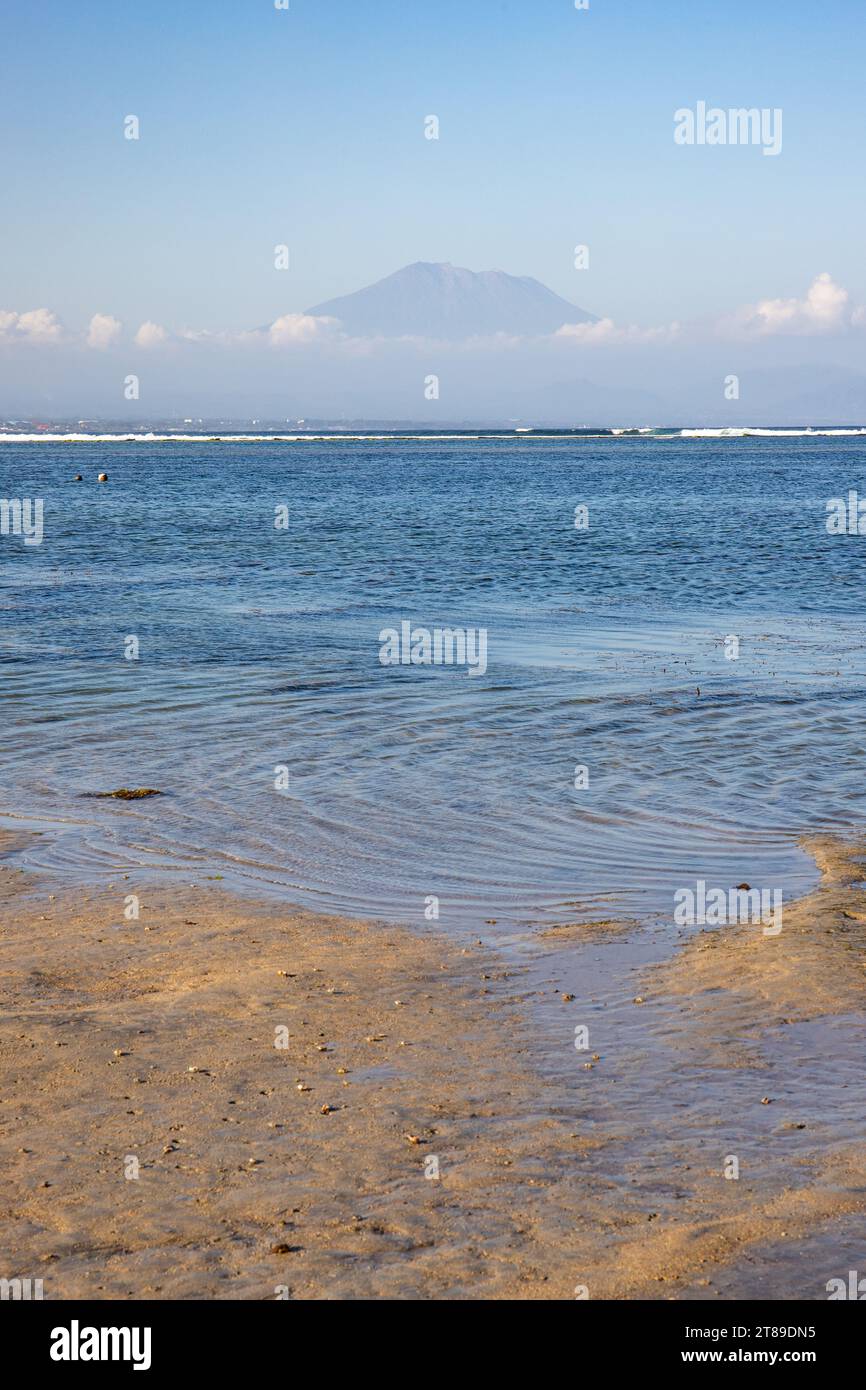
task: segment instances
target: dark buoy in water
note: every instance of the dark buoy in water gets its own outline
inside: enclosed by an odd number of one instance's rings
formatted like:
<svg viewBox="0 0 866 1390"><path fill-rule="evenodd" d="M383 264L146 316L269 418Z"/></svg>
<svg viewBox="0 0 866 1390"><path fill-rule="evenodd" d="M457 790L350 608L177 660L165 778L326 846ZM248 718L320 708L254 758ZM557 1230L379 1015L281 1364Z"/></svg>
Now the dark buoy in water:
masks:
<svg viewBox="0 0 866 1390"><path fill-rule="evenodd" d="M103 483L108 481L108 474L104 472L98 475L97 482Z"/></svg>
<svg viewBox="0 0 866 1390"><path fill-rule="evenodd" d="M74 476L73 481L78 482L83 480L82 474L78 474Z"/></svg>

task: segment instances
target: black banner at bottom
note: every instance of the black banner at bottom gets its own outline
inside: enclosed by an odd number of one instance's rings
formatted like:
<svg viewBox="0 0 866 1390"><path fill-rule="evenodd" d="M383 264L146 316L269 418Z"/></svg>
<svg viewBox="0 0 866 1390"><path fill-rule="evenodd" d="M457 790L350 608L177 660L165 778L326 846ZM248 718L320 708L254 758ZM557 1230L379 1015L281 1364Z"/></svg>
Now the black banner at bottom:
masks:
<svg viewBox="0 0 866 1390"><path fill-rule="evenodd" d="M524 1316L545 1335L538 1354L560 1375L576 1355L575 1375L591 1356L603 1369L667 1373L675 1369L760 1367L773 1372L791 1367L819 1370L823 1376L855 1361L862 1345L863 1315L839 1304L860 1299L819 1302L593 1302L508 1304L508 1324L498 1325L496 1302L482 1311L477 1302L459 1305L455 1314L425 1306L420 1327L413 1312L403 1320L404 1302L391 1305L379 1335L387 1378L425 1378L429 1371L429 1345L418 1338L435 1336L443 1359L438 1373L448 1372L447 1319L457 1316L461 1341L453 1353L464 1371L475 1364L489 1374L501 1355L513 1356L513 1338ZM24 1370L48 1371L51 1377L94 1376L107 1367L113 1375L197 1371L291 1372L298 1351L320 1362L321 1373L328 1374L351 1347L356 1360L366 1348L377 1316L370 1304L323 1302L45 1302L10 1299L0 1304L0 1316L9 1349L14 1348ZM354 1333L354 1316L364 1317Z"/></svg>

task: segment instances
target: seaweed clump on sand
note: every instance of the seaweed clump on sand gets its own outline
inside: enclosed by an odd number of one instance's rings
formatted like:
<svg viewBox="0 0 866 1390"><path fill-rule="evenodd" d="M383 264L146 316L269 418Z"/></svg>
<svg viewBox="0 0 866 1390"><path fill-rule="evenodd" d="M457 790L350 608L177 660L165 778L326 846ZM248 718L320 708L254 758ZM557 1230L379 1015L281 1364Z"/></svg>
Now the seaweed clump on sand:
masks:
<svg viewBox="0 0 866 1390"><path fill-rule="evenodd" d="M120 788L112 791L88 793L83 795L98 799L107 798L125 800L135 800L164 794L159 790L151 788Z"/></svg>

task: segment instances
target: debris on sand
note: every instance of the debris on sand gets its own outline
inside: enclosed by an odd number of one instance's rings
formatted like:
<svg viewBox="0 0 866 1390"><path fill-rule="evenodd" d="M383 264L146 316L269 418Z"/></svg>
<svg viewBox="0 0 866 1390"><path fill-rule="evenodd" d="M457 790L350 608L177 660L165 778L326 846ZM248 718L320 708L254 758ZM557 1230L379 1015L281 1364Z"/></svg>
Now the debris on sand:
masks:
<svg viewBox="0 0 866 1390"><path fill-rule="evenodd" d="M150 788L124 788L104 792L84 793L85 796L96 799L103 799L108 798L126 800L133 800L162 795L161 790Z"/></svg>

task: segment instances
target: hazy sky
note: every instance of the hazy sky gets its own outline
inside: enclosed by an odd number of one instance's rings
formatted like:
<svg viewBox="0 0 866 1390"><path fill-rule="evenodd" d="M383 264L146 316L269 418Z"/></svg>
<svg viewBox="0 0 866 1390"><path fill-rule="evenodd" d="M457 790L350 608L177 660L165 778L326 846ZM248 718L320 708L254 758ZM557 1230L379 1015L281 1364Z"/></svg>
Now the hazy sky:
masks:
<svg viewBox="0 0 866 1390"><path fill-rule="evenodd" d="M70 334L85 334L95 313L118 321L129 338L147 321L167 329L241 333L367 284L414 260L432 260L535 276L565 297L618 324L649 327L727 315L765 300L803 299L816 276L827 271L855 306L865 302L863 154L866 21L862 0L664 0L590 0L589 11L577 11L572 0L366 0L293 0L287 13L268 0L92 0L15 4L2 0L0 311L20 315L45 307ZM783 109L783 149L776 159L753 147L678 147L673 140L673 112L700 102ZM590 270L574 270L574 244L591 246ZM290 247L291 269L275 271L273 247ZM124 139L124 117L140 119L140 140ZM102 349L116 351L122 332L105 326ZM424 118L439 117L439 141L424 139Z"/></svg>

